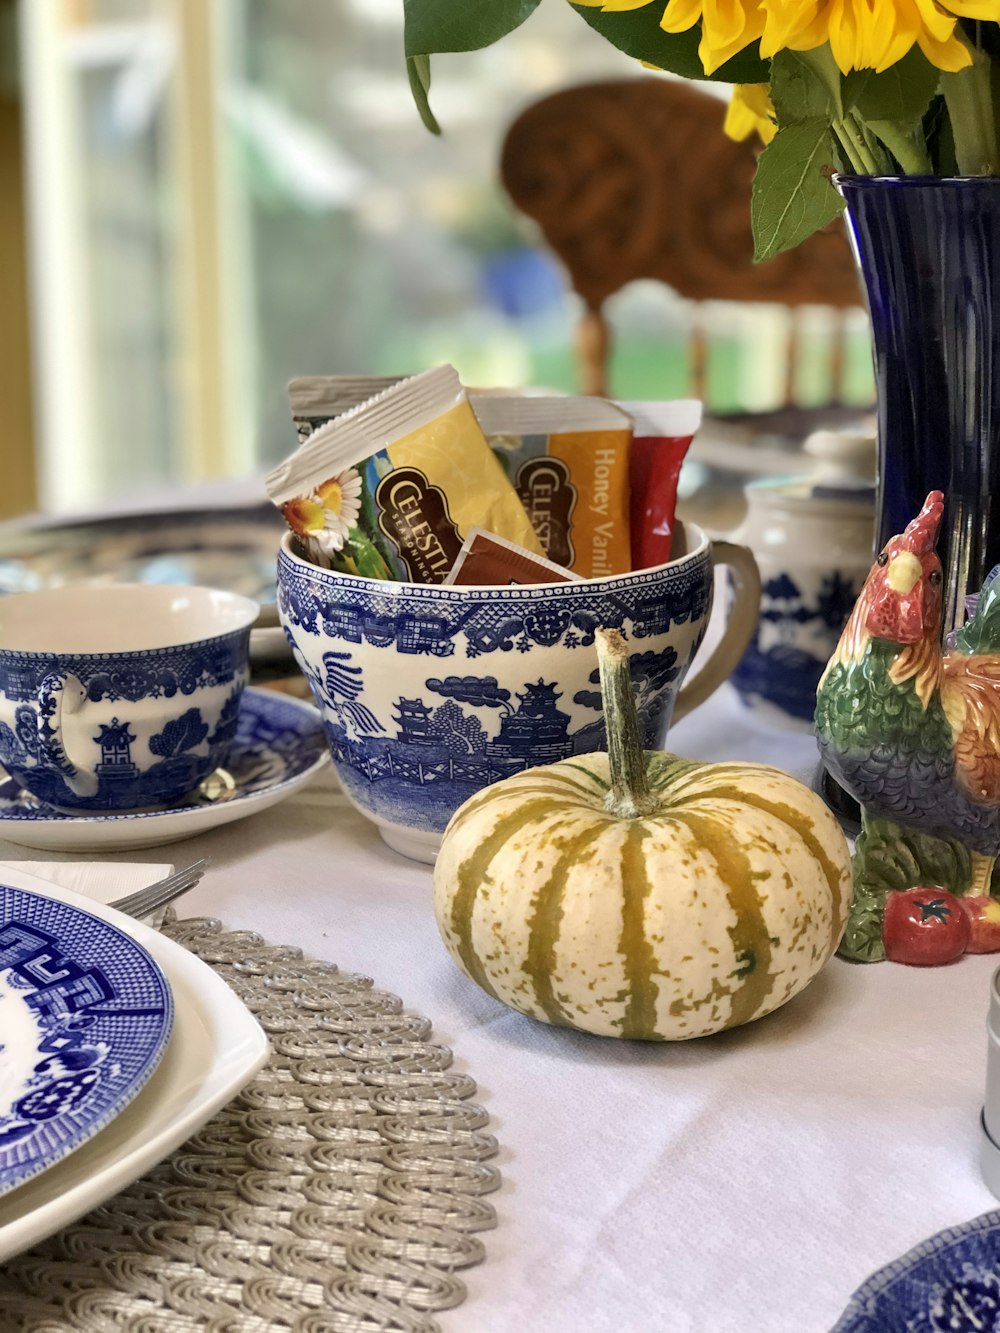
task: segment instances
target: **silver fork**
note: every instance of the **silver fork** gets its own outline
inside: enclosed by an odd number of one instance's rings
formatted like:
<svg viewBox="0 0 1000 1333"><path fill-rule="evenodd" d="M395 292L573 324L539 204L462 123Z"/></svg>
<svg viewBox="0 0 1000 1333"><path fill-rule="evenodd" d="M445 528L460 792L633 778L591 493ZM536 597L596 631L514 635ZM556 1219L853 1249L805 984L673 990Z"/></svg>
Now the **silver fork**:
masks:
<svg viewBox="0 0 1000 1333"><path fill-rule="evenodd" d="M148 915L190 890L200 881L209 861L206 857L166 877L109 904L114 908L138 919Z"/></svg>

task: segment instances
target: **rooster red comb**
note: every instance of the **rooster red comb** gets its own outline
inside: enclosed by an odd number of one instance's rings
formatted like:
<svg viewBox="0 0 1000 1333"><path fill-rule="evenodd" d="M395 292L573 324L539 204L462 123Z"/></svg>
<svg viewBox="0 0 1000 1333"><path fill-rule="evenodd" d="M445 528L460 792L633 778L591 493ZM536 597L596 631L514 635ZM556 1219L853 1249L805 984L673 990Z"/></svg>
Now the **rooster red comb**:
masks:
<svg viewBox="0 0 1000 1333"><path fill-rule="evenodd" d="M919 557L935 550L943 514L944 502L943 492L933 490L927 497L920 514L910 522L900 540L901 549L908 550Z"/></svg>

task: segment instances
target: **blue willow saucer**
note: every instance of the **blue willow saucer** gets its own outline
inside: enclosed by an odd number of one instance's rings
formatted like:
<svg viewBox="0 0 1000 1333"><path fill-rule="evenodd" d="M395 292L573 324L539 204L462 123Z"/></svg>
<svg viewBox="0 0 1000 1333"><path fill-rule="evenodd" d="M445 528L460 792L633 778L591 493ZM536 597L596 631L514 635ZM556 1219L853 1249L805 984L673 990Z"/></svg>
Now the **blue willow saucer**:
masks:
<svg viewBox="0 0 1000 1333"><path fill-rule="evenodd" d="M313 705L269 689L248 687L242 695L236 731L225 770L216 770L197 792L166 809L70 814L52 808L35 799L0 769L0 838L27 846L64 851L125 850L154 846L197 834L268 808L300 787L330 761L322 719Z"/></svg>
<svg viewBox="0 0 1000 1333"><path fill-rule="evenodd" d="M109 922L55 899L0 884L0 1195L7 1193L61 1160L104 1127L137 1095L155 1070L166 1047L173 1023L173 1000L165 976L146 950Z"/></svg>
<svg viewBox="0 0 1000 1333"><path fill-rule="evenodd" d="M832 1333L1000 1333L1000 1211L992 1211L957 1227L940 1232L872 1275L854 1294Z"/></svg>

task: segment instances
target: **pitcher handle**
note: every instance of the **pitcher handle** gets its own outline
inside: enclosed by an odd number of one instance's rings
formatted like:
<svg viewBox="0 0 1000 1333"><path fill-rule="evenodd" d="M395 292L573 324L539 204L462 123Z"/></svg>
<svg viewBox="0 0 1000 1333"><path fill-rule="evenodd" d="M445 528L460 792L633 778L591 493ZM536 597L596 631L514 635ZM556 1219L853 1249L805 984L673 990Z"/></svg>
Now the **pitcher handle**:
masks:
<svg viewBox="0 0 1000 1333"><path fill-rule="evenodd" d="M762 592L760 574L754 556L748 548L725 540L712 540L713 568L723 564L731 569L734 592L731 608L724 633L709 659L693 679L683 685L676 700L673 716L674 724L709 698L722 683L730 677L751 642L758 622Z"/></svg>

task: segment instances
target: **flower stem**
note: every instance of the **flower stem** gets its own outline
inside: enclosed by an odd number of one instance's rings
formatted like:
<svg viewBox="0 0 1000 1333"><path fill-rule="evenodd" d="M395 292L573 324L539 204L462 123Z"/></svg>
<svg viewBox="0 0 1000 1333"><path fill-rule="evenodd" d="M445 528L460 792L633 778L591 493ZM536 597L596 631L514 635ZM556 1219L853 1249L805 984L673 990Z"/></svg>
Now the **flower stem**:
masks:
<svg viewBox="0 0 1000 1333"><path fill-rule="evenodd" d="M629 657L626 644L620 633L614 630L596 629L595 634L612 785L603 805L607 812L620 818L629 819L648 814L657 808L659 803L649 788L646 758L640 742L637 711L629 666Z"/></svg>
<svg viewBox="0 0 1000 1333"><path fill-rule="evenodd" d="M870 124L871 130L892 154L905 174L917 175L932 174L932 167L926 151L908 134L893 121L877 121Z"/></svg>
<svg viewBox="0 0 1000 1333"><path fill-rule="evenodd" d="M992 98L991 75L991 61L982 51L969 47L973 65L958 72L942 72L940 86L948 111L954 140L958 169L962 175L1000 175L1000 152Z"/></svg>
<svg viewBox="0 0 1000 1333"><path fill-rule="evenodd" d="M873 175L878 174L877 166L872 155L853 121L849 117L832 121L833 129L855 172L865 175Z"/></svg>

